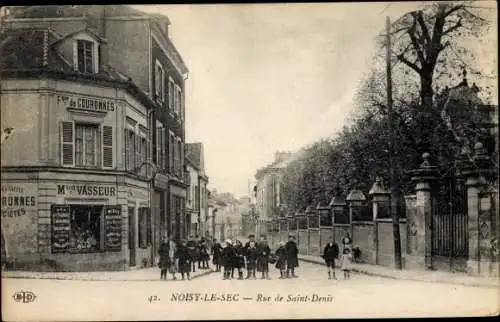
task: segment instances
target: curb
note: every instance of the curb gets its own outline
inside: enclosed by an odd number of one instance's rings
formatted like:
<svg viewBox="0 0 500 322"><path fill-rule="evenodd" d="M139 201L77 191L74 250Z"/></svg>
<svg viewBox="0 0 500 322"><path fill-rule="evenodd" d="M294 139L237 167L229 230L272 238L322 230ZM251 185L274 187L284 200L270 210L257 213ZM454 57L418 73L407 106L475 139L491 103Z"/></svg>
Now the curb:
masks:
<svg viewBox="0 0 500 322"><path fill-rule="evenodd" d="M113 279L91 278L65 277L61 277L53 276L55 277L41 276L3 276L3 273L1 277L3 279L26 279L61 280L87 281L91 281L93 282L97 281L104 282L157 282L162 280L154 279ZM209 270L195 276L191 277L191 280L208 275L217 271L213 270ZM176 279L175 282L184 281L181 279ZM165 280L169 282L174 282L173 280ZM184 280L187 281L189 280Z"/></svg>
<svg viewBox="0 0 500 322"><path fill-rule="evenodd" d="M498 289L499 285L492 284L488 284L466 283L454 282L443 280L430 281L430 280L414 278L401 277L380 273L375 273L363 270L357 268L353 268L352 271L361 274L369 276L374 276L392 279L399 280L406 280L419 282L432 283L437 283L453 285L459 285L472 287L489 288L493 288ZM316 260L303 258L299 258L299 260L319 265L327 266L324 263Z"/></svg>

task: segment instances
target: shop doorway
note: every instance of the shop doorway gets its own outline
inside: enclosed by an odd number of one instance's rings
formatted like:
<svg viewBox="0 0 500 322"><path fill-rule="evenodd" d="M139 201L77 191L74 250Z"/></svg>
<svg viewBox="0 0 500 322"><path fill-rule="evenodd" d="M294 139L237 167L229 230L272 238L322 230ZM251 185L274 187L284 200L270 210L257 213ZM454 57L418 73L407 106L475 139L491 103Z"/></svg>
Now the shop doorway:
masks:
<svg viewBox="0 0 500 322"><path fill-rule="evenodd" d="M136 225L135 220L135 208L133 207L128 207L129 225L128 224L129 230L129 243L128 241L129 249L129 264L131 267L136 266L136 254L135 233L135 229Z"/></svg>

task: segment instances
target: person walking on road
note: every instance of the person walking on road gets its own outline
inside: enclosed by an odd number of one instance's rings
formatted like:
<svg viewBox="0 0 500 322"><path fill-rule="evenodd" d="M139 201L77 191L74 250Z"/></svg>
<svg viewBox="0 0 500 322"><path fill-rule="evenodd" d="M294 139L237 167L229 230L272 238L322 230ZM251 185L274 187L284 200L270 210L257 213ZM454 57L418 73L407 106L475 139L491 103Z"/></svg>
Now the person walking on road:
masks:
<svg viewBox="0 0 500 322"><path fill-rule="evenodd" d="M269 246L265 237L262 237L260 242L257 248L258 248L258 269L262 274L261 279L270 279L269 274L269 259L271 251Z"/></svg>
<svg viewBox="0 0 500 322"><path fill-rule="evenodd" d="M248 247L245 252L246 259L247 273L246 279L255 279L256 277L256 269L258 256L258 252L255 241L250 241L248 245Z"/></svg>
<svg viewBox="0 0 500 322"><path fill-rule="evenodd" d="M339 255L339 248L337 244L331 236L329 242L325 247L322 256L325 261L326 265L328 269L328 279L336 279L335 270L335 260L338 259Z"/></svg>
<svg viewBox="0 0 500 322"><path fill-rule="evenodd" d="M280 270L280 277L278 278L282 279L286 277L286 265L287 255L286 251L285 244L282 240L281 242L280 240L278 249L277 249L275 254L276 254L277 259L275 267Z"/></svg>
<svg viewBox="0 0 500 322"><path fill-rule="evenodd" d="M344 279L350 279L350 271L352 268L352 263L353 259L351 251L349 248L345 248L341 259L341 269L343 270L344 274Z"/></svg>
<svg viewBox="0 0 500 322"><path fill-rule="evenodd" d="M176 257L178 261L179 270L181 274L183 281L185 278L185 273L189 281L191 279L190 274L191 269L191 265L193 261L192 255L190 251L187 246L187 243L184 239L181 243L181 245L177 248Z"/></svg>
<svg viewBox="0 0 500 322"><path fill-rule="evenodd" d="M298 277L295 273L295 268L299 266L298 261L298 250L297 245L295 241L295 236L291 235L289 235L289 240L286 244L285 246L287 257L287 273L286 277L288 278L292 277L294 278Z"/></svg>

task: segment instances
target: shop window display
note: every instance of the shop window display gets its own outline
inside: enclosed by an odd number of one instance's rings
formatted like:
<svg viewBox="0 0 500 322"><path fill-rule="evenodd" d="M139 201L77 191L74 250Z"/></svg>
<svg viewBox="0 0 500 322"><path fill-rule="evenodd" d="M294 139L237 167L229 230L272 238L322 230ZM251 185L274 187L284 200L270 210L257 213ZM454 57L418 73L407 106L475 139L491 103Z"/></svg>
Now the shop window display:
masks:
<svg viewBox="0 0 500 322"><path fill-rule="evenodd" d="M81 252L91 252L98 251L102 248L100 247L101 235L101 223L103 206L71 206L71 212L70 223L71 227L70 244L70 251Z"/></svg>

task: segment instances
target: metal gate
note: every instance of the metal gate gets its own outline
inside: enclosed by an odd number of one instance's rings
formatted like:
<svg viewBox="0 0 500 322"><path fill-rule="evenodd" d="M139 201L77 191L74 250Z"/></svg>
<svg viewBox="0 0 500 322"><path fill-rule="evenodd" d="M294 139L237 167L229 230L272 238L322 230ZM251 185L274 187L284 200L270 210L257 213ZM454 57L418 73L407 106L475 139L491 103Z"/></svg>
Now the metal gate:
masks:
<svg viewBox="0 0 500 322"><path fill-rule="evenodd" d="M448 169L447 173L440 179L436 188L434 202L435 200L432 224L432 248L433 262L447 260L450 270L458 269L459 262L464 262L468 257L468 227L467 204L467 196L464 181L456 176L454 169Z"/></svg>

